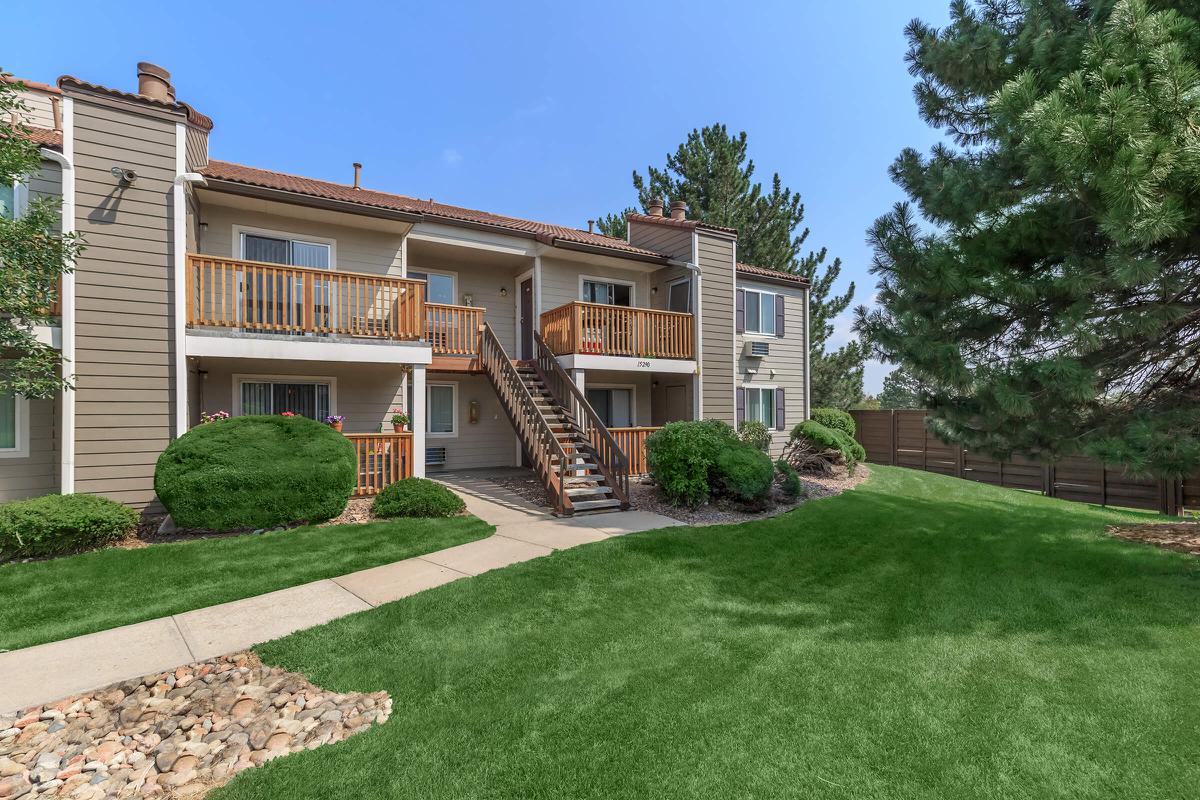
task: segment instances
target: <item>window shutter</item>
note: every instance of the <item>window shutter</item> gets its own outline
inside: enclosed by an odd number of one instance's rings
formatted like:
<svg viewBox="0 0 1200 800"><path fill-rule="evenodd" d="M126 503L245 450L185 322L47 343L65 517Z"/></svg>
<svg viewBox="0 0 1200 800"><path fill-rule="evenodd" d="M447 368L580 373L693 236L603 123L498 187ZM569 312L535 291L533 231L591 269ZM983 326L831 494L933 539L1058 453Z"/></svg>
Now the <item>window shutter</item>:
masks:
<svg viewBox="0 0 1200 800"><path fill-rule="evenodd" d="M775 300L775 329L777 337L783 337L785 331L784 327L785 315L784 307L785 297L780 293Z"/></svg>
<svg viewBox="0 0 1200 800"><path fill-rule="evenodd" d="M739 288L736 292L736 311L735 316L737 333L744 333L746 328L746 305L745 290Z"/></svg>
<svg viewBox="0 0 1200 800"><path fill-rule="evenodd" d="M735 388L736 402L736 421L738 428L746 420L746 389L741 387Z"/></svg>
<svg viewBox="0 0 1200 800"><path fill-rule="evenodd" d="M776 430L781 431L786 430L785 413L785 393L783 388L776 388L774 392L775 396L775 414Z"/></svg>

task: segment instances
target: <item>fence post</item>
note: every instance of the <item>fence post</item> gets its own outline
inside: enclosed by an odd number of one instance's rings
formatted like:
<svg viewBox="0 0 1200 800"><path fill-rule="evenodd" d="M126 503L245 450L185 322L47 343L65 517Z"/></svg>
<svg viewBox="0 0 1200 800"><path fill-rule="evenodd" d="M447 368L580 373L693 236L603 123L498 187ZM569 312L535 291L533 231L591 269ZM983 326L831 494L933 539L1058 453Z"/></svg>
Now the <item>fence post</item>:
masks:
<svg viewBox="0 0 1200 800"><path fill-rule="evenodd" d="M963 478L965 469L965 449L960 446L956 448L956 476L959 478Z"/></svg>
<svg viewBox="0 0 1200 800"><path fill-rule="evenodd" d="M1166 515L1177 515L1179 511L1179 500L1181 481L1164 479L1160 479L1160 513Z"/></svg>
<svg viewBox="0 0 1200 800"><path fill-rule="evenodd" d="M897 423L896 411L894 409L889 411L890 448L889 453L889 465L894 466L897 464L897 433L896 429Z"/></svg>

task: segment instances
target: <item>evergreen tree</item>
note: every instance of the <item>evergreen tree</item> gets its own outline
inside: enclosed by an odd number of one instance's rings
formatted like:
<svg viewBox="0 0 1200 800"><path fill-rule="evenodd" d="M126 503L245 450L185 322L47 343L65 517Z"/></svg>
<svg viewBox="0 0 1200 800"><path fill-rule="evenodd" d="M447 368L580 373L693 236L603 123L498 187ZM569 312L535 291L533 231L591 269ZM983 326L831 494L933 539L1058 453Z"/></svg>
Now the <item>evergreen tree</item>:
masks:
<svg viewBox="0 0 1200 800"><path fill-rule="evenodd" d="M1002 457L1014 452L1053 458L1079 450L1142 473L1175 476L1200 467L1200 30L1196 3L1082 0L955 0L950 27L940 31L914 21L907 30L920 114L953 138L926 157L906 149L893 165L892 174L935 228L923 231L910 205L900 204L871 229L881 308L859 311L858 328L880 351L934 389L935 429L944 438Z"/></svg>
<svg viewBox="0 0 1200 800"><path fill-rule="evenodd" d="M801 276L810 282L810 343L812 404L847 408L861 398L865 348L854 341L828 354L824 348L833 331L833 320L850 306L854 292L853 281L844 293L835 294L832 289L841 272L840 258L826 265L827 249L803 252L810 230L801 228L805 211L799 194L783 186L780 175L774 174L768 192L754 179L755 165L748 157L746 132L731 135L723 123L692 131L674 153L667 156L664 168L649 167L646 178L634 170L633 183L642 210L654 199L682 200L688 204L690 218L738 230L738 260L763 267ZM624 213L607 215L599 221L600 230L610 236L627 239Z"/></svg>
<svg viewBox="0 0 1200 800"><path fill-rule="evenodd" d="M51 323L48 311L56 295L59 278L66 271L81 248L78 234L62 235L53 232L58 220L60 201L50 198L42 198L29 203L18 218L12 208L0 209L0 351L9 354L0 363L0 393L16 393L32 398L54 397L67 383L59 374L62 359L60 351L38 340L34 332L35 325ZM10 75L0 71L0 120L6 120L0 126L0 186L10 187L40 170L41 156L30 138L28 128L19 121L26 110L19 93L23 85L9 82ZM0 205L7 205L12 200L1 198Z"/></svg>
<svg viewBox="0 0 1200 800"><path fill-rule="evenodd" d="M883 381L883 388L878 397L880 409L921 409L926 407L924 398L928 390L915 378L902 367L898 367L888 374Z"/></svg>

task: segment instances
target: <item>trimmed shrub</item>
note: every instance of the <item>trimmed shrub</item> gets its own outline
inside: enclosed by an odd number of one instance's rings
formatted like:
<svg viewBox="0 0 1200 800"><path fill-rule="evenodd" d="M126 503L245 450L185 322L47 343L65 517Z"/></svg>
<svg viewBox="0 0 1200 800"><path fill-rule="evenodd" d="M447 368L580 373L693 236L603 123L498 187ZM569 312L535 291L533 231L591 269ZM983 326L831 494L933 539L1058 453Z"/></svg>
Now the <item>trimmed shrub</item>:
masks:
<svg viewBox="0 0 1200 800"><path fill-rule="evenodd" d="M785 497L795 500L799 498L804 490L797 472L787 460L780 459L775 462L775 468L777 472L780 488Z"/></svg>
<svg viewBox="0 0 1200 800"><path fill-rule="evenodd" d="M852 416L847 412L840 409L825 407L812 410L811 419L833 430L840 430L853 439L856 434L856 424Z"/></svg>
<svg viewBox="0 0 1200 800"><path fill-rule="evenodd" d="M768 456L751 445L740 443L736 446L728 447L719 452L716 464L716 470L720 485L726 494L745 503L757 503L766 498L770 491L773 479L773 466Z"/></svg>
<svg viewBox="0 0 1200 800"><path fill-rule="evenodd" d="M811 419L798 424L793 430L784 452L784 459L800 472L813 472L830 473L835 464L844 463L852 475L858 462L866 458L865 451L861 445L842 430L828 427Z"/></svg>
<svg viewBox="0 0 1200 800"><path fill-rule="evenodd" d="M769 451L772 439L771 432L764 423L754 420L742 422L739 428L738 436L741 441L761 451Z"/></svg>
<svg viewBox="0 0 1200 800"><path fill-rule="evenodd" d="M171 443L157 460L154 490L179 527L218 530L270 527L297 522L314 523L328 520L343 512L355 484L357 466L354 448L348 439L328 426L299 416L245 416L198 426Z"/></svg>
<svg viewBox="0 0 1200 800"><path fill-rule="evenodd" d="M677 505L696 506L708 499L716 462L721 450L741 444L730 425L716 420L671 422L649 436L646 441L647 461L650 474L668 500Z"/></svg>
<svg viewBox="0 0 1200 800"><path fill-rule="evenodd" d="M138 521L138 513L120 503L95 495L76 494L72 495L47 495L27 500L15 501L0 505L0 559L60 555L82 551L106 544L134 532Z"/></svg>
<svg viewBox="0 0 1200 800"><path fill-rule="evenodd" d="M465 502L452 491L435 481L416 477L411 477L388 485L376 496L372 507L375 515L383 518L404 517L416 517L427 518L456 516L465 510Z"/></svg>

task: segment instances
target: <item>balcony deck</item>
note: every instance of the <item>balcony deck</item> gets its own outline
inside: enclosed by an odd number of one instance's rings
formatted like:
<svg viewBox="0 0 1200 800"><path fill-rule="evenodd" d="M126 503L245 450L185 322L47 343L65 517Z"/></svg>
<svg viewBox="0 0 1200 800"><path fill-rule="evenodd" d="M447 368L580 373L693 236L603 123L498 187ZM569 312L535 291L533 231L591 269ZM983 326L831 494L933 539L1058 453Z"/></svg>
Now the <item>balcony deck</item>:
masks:
<svg viewBox="0 0 1200 800"><path fill-rule="evenodd" d="M544 340L556 355L596 355L679 360L695 359L693 318L691 314L650 309L607 305L575 301L541 314L541 329Z"/></svg>

